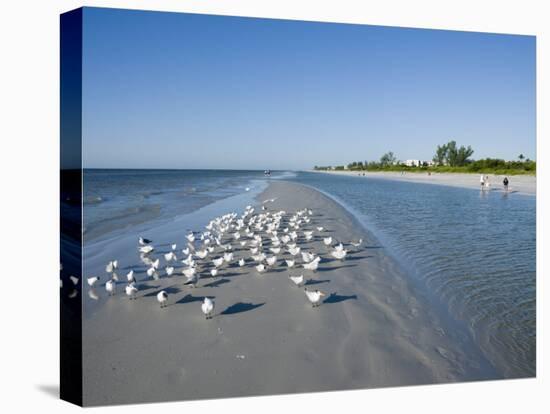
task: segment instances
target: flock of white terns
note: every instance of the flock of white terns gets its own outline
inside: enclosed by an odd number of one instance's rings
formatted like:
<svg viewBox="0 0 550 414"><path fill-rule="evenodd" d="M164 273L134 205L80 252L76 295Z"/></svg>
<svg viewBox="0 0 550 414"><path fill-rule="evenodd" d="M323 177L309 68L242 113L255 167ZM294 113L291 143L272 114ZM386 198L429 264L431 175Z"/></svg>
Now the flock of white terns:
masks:
<svg viewBox="0 0 550 414"><path fill-rule="evenodd" d="M186 247L177 252L177 244L172 244L169 252L157 256L152 240L140 237L138 241L138 251L141 262L147 266L146 275L153 279L183 275L186 279L184 284L194 288L198 285L201 278L207 277L211 279L222 275L224 270L233 266L243 267L253 265L256 271L260 275L275 267L283 260L288 269L302 268L306 271L316 272L322 259L320 255L307 250L306 244L313 240L316 232L321 238L330 256L341 261L345 259L348 253L341 242L337 244L333 237L326 235L325 228L312 225L313 210L306 208L289 215L283 209L275 212L268 211L266 204L276 199L269 199L262 203L261 212L256 215L253 206L247 206L242 215L231 213L218 217L210 221L203 232L189 232L186 236ZM115 295L118 281L118 260L112 260L105 267L108 277L105 288L109 295ZM130 270L126 277L125 293L131 301L137 299L138 287L134 270ZM304 286L305 297L315 307L319 306L325 294L319 290L309 290ZM201 309L207 319L211 319L216 305L212 299L205 297L201 305ZM290 276L289 280L299 288L307 282L303 273ZM168 293L163 289L156 296L161 308L167 307ZM100 276L87 277L87 283L91 288L98 284ZM362 244L362 239L349 243L356 248ZM79 279L71 275L70 280L76 285ZM183 265L176 270L178 262ZM241 258L235 257L239 251ZM245 256L241 252L249 252Z"/></svg>

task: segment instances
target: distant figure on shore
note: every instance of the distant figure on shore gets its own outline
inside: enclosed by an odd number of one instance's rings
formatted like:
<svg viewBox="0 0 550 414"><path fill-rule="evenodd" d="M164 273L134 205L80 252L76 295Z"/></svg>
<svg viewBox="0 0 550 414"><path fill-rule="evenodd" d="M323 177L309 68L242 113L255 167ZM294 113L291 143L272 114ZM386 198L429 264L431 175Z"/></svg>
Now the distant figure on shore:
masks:
<svg viewBox="0 0 550 414"><path fill-rule="evenodd" d="M481 174L480 179L481 190L484 190L485 184L485 178L483 174L482 176Z"/></svg>
<svg viewBox="0 0 550 414"><path fill-rule="evenodd" d="M507 193L508 189L509 181L507 177L505 177L503 181L504 191L506 191Z"/></svg>
<svg viewBox="0 0 550 414"><path fill-rule="evenodd" d="M485 180L484 182L485 186L488 190L490 189L490 185L489 176L487 175L485 176Z"/></svg>

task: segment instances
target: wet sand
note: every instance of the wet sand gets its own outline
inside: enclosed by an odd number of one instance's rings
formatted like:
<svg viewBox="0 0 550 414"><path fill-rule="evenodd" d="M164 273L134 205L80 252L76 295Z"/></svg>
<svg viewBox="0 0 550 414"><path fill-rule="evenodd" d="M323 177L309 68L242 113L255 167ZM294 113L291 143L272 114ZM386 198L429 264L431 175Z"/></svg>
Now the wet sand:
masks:
<svg viewBox="0 0 550 414"><path fill-rule="evenodd" d="M440 383L499 378L497 374L461 327L455 324L413 283L374 237L341 206L316 190L298 184L282 182L272 182L258 198L258 207L263 200L277 198L274 202L265 204L270 211L286 210L286 218L299 209L311 208L314 214L308 227L325 226L324 236L329 235L342 242L350 252L343 262L331 258L319 235L311 242L301 241L298 245L321 255L322 260L316 273L299 268L289 271L282 261L290 254L280 255L278 265L268 273L258 274L250 261L243 269L235 265L221 270L218 277L201 279L197 288L182 285L186 278L181 275L152 280L142 272L137 274L140 281L137 301L130 301L124 294L124 283L119 283L117 295L105 299L84 321L84 405L98 405L275 394ZM327 295L320 307L312 308L302 289L293 285L287 276L302 274L309 280L307 288L322 290ZM205 321L200 305L204 296L213 297L216 305L214 318ZM169 293L168 306L161 310L155 296L163 289ZM250 251L236 249L235 258L250 257ZM357 249L347 243L363 237L363 245ZM104 297L104 286L95 288ZM186 229L180 229L182 239Z"/></svg>
<svg viewBox="0 0 550 414"><path fill-rule="evenodd" d="M476 189L480 189L480 174L446 173L433 173L429 176L428 173L408 172L402 174L399 172L373 172L367 171L363 172L353 171L311 171L313 172L333 174L342 174L360 177L366 177L423 183ZM509 180L509 186L508 191L529 195L536 195L536 176L526 175L515 175L513 176L507 176ZM504 175L499 175L489 174L490 191L504 191L503 185Z"/></svg>

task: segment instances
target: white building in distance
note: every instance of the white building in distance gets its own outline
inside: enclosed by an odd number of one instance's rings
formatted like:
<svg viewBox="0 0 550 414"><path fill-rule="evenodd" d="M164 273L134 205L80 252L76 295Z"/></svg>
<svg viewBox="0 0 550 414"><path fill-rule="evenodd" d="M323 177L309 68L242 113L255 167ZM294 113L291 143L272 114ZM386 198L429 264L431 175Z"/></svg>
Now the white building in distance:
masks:
<svg viewBox="0 0 550 414"><path fill-rule="evenodd" d="M410 160L406 160L404 164L409 167L416 167L427 166L432 167L430 166L435 166L435 163L432 161L423 161L416 159L408 159Z"/></svg>
<svg viewBox="0 0 550 414"><path fill-rule="evenodd" d="M413 159L409 159L405 161L405 165L409 167L418 167L422 165L422 162L419 160Z"/></svg>

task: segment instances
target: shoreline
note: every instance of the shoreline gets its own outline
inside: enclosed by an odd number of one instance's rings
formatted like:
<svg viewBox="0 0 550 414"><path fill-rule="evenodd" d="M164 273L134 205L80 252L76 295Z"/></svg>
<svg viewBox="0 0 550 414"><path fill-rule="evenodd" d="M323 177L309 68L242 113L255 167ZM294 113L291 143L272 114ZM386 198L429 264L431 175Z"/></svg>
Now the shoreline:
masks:
<svg viewBox="0 0 550 414"><path fill-rule="evenodd" d="M441 185L480 190L480 174L452 173L432 173L432 174L416 172L404 172L406 173L383 171L378 172L366 171L343 171L307 170L307 172L341 175L381 179L437 185ZM509 194L516 193L525 195L536 196L536 176L528 175L507 176L510 181L509 188ZM489 176L490 187L492 191L504 192L502 182L505 176L504 175L484 174Z"/></svg>
<svg viewBox="0 0 550 414"><path fill-rule="evenodd" d="M312 226L325 226L329 235L345 243L363 237L364 243L358 250L347 244L349 255L343 263L330 258L320 236L301 245L320 254L323 259L316 274L300 268L290 272L283 264L262 275L257 274L253 266L224 268L215 280L203 279L195 290L183 285L183 276L162 277L157 281L147 278L141 269L137 273L139 284L138 300L130 301L125 297L121 283L115 296L106 298L83 322L84 405L97 405L328 391L456 382L502 378L487 361L480 351L463 332L450 329L442 316L432 308L422 292L413 287L399 266L351 213L333 199L310 187L283 181L273 181L256 199L257 210L263 200L276 198L266 206L272 211L284 210L289 214L304 208L313 209ZM328 295L320 308L311 308L302 291L290 283L287 275L298 273L311 279L309 289L321 289ZM206 321L200 311L200 297L215 297L216 309L214 319ZM162 289L169 291L168 307L160 310L155 295ZM235 257L248 257L249 252L235 250ZM103 283L97 289L100 296L105 296Z"/></svg>

